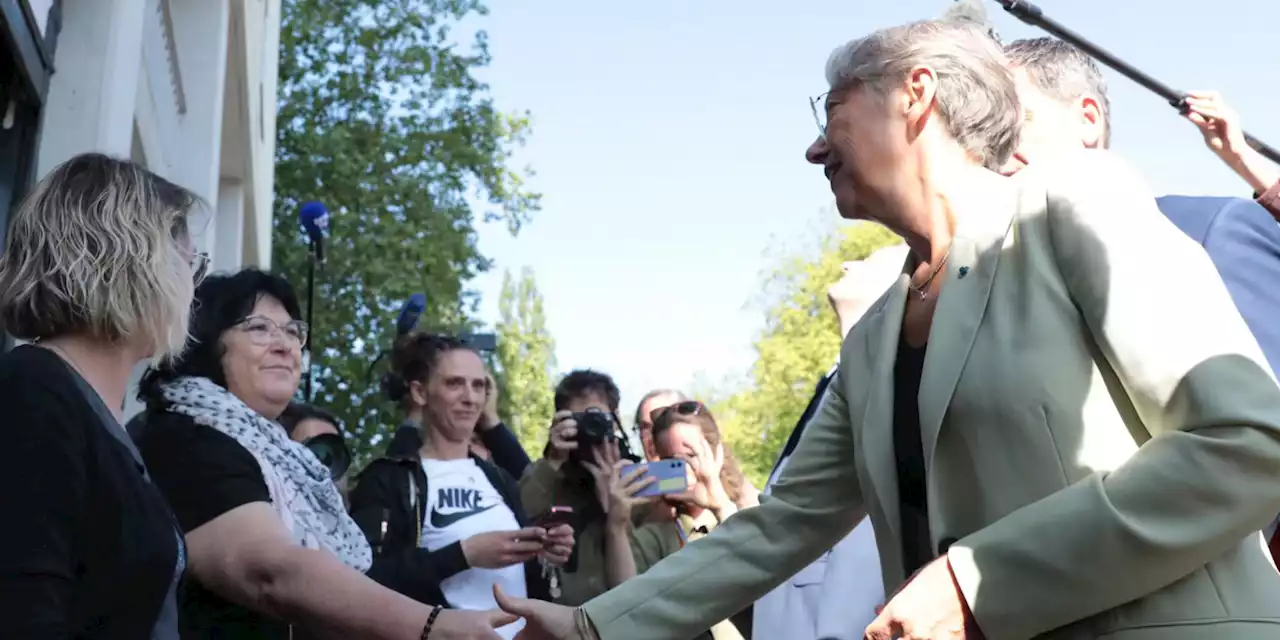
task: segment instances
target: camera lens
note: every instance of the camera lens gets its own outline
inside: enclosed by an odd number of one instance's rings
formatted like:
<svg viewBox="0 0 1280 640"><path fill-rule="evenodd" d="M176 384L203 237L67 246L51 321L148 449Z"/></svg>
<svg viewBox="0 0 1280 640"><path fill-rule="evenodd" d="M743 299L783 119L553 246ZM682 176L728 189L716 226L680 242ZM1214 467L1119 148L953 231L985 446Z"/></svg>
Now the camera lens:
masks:
<svg viewBox="0 0 1280 640"><path fill-rule="evenodd" d="M303 443L330 472L332 479L336 480L342 477L349 468L351 461L350 453L340 435L334 434L322 434L309 439Z"/></svg>

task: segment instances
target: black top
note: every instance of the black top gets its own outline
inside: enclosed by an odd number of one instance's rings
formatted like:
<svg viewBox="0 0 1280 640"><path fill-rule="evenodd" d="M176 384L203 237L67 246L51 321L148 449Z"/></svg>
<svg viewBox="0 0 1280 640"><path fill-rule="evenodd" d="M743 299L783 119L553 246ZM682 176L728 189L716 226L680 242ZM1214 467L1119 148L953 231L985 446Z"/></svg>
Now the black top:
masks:
<svg viewBox="0 0 1280 640"><path fill-rule="evenodd" d="M268 489L257 460L235 440L211 427L198 424L189 417L168 412L150 412L135 439L154 481L168 500L184 532L188 533L231 510L249 503L270 501ZM284 639L289 637L289 624L230 602L204 588L194 575L189 575L180 597L180 622L182 638Z"/></svg>
<svg viewBox="0 0 1280 640"><path fill-rule="evenodd" d="M902 526L902 544L905 575L909 576L933 559L927 511L927 491L925 479L925 463L922 442L918 397L927 347L913 347L900 340L895 365L893 435Z"/></svg>
<svg viewBox="0 0 1280 640"><path fill-rule="evenodd" d="M156 628L156 622L175 578L180 542L167 506L125 444L118 423L105 424L81 388L79 376L52 351L23 345L0 357L0 435L7 449L0 470L0 509L5 515L0 531L0 637L9 640L61 638L138 639L173 636L175 630Z"/></svg>

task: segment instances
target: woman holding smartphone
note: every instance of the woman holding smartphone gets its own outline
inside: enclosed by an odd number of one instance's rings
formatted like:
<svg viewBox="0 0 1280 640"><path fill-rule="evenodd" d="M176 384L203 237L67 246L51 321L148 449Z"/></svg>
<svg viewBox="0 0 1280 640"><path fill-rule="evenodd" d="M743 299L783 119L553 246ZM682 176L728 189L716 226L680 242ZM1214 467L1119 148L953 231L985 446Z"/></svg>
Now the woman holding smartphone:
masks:
<svg viewBox="0 0 1280 640"><path fill-rule="evenodd" d="M747 484L734 456L724 443L716 422L705 405L696 401L685 401L655 411L653 417L653 440L656 452L662 460L678 460L684 463L686 479L684 491L660 494L657 498L641 497L659 478L647 470L653 463L631 467L625 460L619 460L616 444L596 453L601 464L587 465L595 476L598 496L607 514L606 545L606 574L610 589L643 572L664 558L706 535L740 509L758 505L758 499L748 496L744 489ZM660 500L674 506L675 518L649 523L631 530L631 508L650 500ZM741 640L749 635L749 614L718 623L696 640Z"/></svg>
<svg viewBox="0 0 1280 640"><path fill-rule="evenodd" d="M503 470L470 452L470 445L487 396L489 376L477 352L458 338L415 332L400 339L392 352L392 372L384 384L390 396L421 429L421 448L376 459L362 473L350 496L352 516L368 539L376 557L370 576L389 588L424 603L464 610L485 610L495 607L493 589L496 584L534 599L549 600L551 588L546 577L548 565L564 564L573 549L573 532L569 525L545 528L528 524L515 480ZM519 621L496 630L505 638L512 639L524 623Z"/></svg>

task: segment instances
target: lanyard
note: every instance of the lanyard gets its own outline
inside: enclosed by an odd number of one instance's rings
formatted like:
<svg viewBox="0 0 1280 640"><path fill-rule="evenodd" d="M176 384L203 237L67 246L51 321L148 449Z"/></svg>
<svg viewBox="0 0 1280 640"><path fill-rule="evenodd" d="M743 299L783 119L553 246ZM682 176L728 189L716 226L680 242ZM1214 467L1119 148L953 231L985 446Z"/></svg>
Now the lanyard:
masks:
<svg viewBox="0 0 1280 640"><path fill-rule="evenodd" d="M675 523L677 528L677 532L679 539L679 548L683 549L687 542L688 536L683 527L681 522L677 516Z"/></svg>

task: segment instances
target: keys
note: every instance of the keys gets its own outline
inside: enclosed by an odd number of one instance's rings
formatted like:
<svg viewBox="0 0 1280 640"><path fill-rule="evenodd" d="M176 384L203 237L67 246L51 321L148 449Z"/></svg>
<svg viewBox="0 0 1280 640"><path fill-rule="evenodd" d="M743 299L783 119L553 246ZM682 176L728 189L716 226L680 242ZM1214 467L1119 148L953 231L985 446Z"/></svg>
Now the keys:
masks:
<svg viewBox="0 0 1280 640"><path fill-rule="evenodd" d="M542 570L542 577L549 583L549 594L553 600L558 600L561 595L560 584L559 586L560 574L559 569L546 561L544 557L539 559Z"/></svg>

